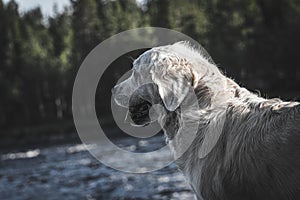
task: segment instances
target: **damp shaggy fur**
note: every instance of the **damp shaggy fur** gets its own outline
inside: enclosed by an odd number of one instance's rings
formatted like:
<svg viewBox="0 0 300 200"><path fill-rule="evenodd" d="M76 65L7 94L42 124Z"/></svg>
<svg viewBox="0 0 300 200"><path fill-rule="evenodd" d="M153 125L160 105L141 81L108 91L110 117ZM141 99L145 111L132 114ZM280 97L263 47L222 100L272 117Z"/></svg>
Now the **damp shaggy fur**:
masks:
<svg viewBox="0 0 300 200"><path fill-rule="evenodd" d="M177 164L199 200L295 200L300 198L300 106L298 102L285 102L279 99L265 99L243 88L222 73L204 52L203 49L196 48L186 42L181 42L171 45L156 47L146 52L133 62L133 73L131 77L115 87L114 92L115 99L118 104L131 109L131 115L133 122L139 125L146 125L152 122L149 117L148 108L155 104L161 105L162 109L157 117L163 128L169 145L173 152ZM197 130L193 136L191 128L197 123ZM147 106L143 106L146 102Z"/></svg>

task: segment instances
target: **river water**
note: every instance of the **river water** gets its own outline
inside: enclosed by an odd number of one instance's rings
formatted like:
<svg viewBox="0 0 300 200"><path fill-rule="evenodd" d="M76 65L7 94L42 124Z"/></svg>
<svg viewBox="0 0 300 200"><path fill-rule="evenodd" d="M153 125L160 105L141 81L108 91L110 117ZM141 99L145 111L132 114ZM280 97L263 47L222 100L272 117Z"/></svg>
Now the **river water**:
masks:
<svg viewBox="0 0 300 200"><path fill-rule="evenodd" d="M104 165L92 156L82 144L61 144L43 148L34 148L21 151L13 151L2 153L0 157L0 200L41 200L56 200L60 199L75 200L79 199L94 200L143 200L147 199L154 200L167 200L172 199L177 200L193 200L193 195L186 182L174 163L157 171L140 174L125 173L111 168ZM162 137L154 137L150 140L142 140L136 141L129 138L118 139L116 143L124 148L144 151L151 150L154 146L158 147L165 144ZM112 158L117 162L119 158Z"/></svg>

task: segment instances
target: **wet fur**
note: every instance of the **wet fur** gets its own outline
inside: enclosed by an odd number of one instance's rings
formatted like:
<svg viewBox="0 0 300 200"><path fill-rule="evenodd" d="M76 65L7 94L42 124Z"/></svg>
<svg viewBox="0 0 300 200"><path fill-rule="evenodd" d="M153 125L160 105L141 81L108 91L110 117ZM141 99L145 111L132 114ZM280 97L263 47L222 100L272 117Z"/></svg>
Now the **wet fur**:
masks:
<svg viewBox="0 0 300 200"><path fill-rule="evenodd" d="M141 74L138 80L134 75L120 86L116 86L116 94L124 94L129 92L121 92L127 87L126 91L134 90L143 81L153 83L154 87L149 87L134 94L128 106L135 106L134 101L142 96L146 97L151 102L159 103L165 107L165 116L161 119L169 145L173 151L174 157L182 151L182 140L190 134L189 124L183 124L181 116L185 117L190 124L199 123L199 127L195 138L187 150L175 161L185 176L199 200L297 200L300 195L300 105L296 102L284 102L279 99L265 99L258 96L241 87L232 80L226 77L198 51L192 48L187 43L177 43L172 46L158 47L143 54L135 62L136 73ZM179 94L185 83L189 83L197 97L199 109L192 109L180 112L180 106L174 106L174 102L189 105L191 92L182 91L183 98L172 98L165 87L172 84L175 93ZM121 101L124 95L116 99ZM145 76L150 74L149 69L153 77ZM175 57L171 52L175 51ZM175 83L171 82L176 79Z"/></svg>
<svg viewBox="0 0 300 200"><path fill-rule="evenodd" d="M274 108L274 105L282 103L277 100L275 104L272 100L264 100L258 103L256 98L252 103L250 98L245 102L230 104L221 111L210 111L211 118L199 128L198 135L188 150L177 161L178 166L186 176L196 194L198 199L219 200L263 200L267 199L282 200L295 200L299 198L300 192L299 186L300 182L300 160L299 156L300 148L300 137L299 133L300 127L300 106L284 107L280 109ZM199 152L205 136L208 132L211 121L216 121L212 118L224 118L225 118L221 131L220 137L212 151L204 159L199 159Z"/></svg>

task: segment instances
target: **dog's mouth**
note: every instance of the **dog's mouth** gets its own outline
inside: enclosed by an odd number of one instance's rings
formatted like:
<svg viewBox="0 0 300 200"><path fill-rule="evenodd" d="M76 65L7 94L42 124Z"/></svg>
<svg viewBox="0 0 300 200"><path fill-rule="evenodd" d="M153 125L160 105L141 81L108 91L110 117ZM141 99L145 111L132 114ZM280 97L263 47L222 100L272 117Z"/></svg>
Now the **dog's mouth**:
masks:
<svg viewBox="0 0 300 200"><path fill-rule="evenodd" d="M153 112L152 114L153 109L151 109L153 105L160 104L162 103L160 98L158 94L158 89L156 85L151 83L140 86L131 95L129 99L129 105L128 107L129 111L129 115L131 122L132 125L137 126L146 126L157 120L155 116L153 116Z"/></svg>
<svg viewBox="0 0 300 200"><path fill-rule="evenodd" d="M131 100L129 103L129 116L130 116L133 123L135 123L132 125L142 126L146 126L150 124L151 122L151 120L149 114L150 109L152 105L151 103L147 101L142 99L137 99L139 100Z"/></svg>

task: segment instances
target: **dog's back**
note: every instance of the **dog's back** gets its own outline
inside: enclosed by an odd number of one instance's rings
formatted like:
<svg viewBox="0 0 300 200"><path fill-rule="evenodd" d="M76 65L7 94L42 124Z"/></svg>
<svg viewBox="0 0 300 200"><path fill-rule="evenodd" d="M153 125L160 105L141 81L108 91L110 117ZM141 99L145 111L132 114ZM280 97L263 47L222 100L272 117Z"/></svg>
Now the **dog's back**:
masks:
<svg viewBox="0 0 300 200"><path fill-rule="evenodd" d="M266 101L261 103L234 105L229 106L226 112L226 117L223 129L220 137L216 145L210 153L203 159L194 160L197 155L195 150L187 151L178 162L181 168L188 178L199 199L218 200L295 200L300 198L300 106L296 103L270 102Z"/></svg>

